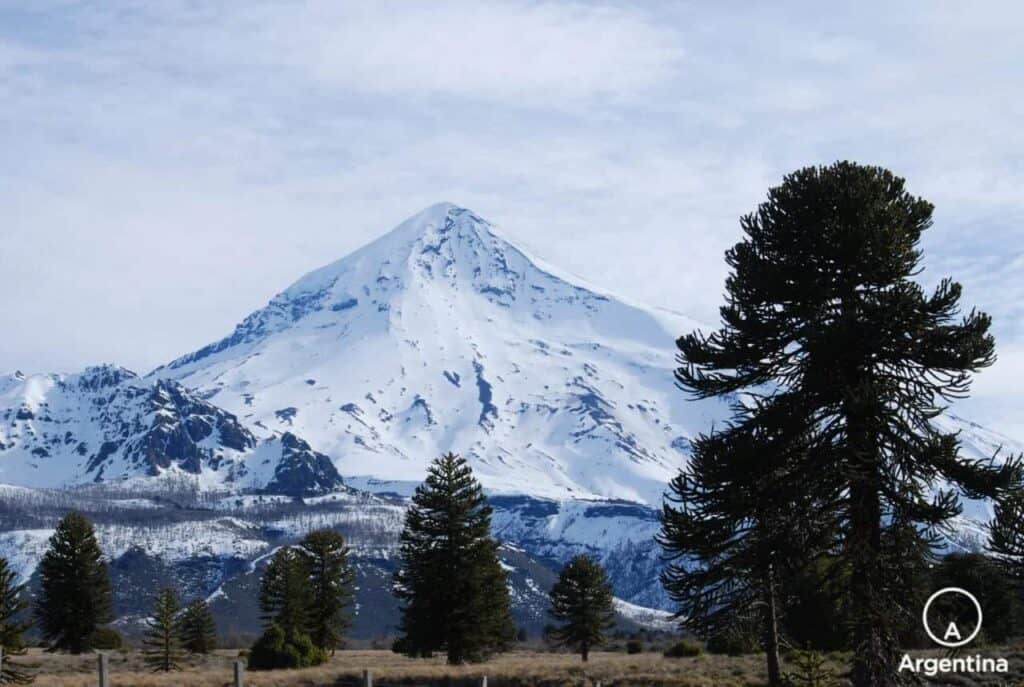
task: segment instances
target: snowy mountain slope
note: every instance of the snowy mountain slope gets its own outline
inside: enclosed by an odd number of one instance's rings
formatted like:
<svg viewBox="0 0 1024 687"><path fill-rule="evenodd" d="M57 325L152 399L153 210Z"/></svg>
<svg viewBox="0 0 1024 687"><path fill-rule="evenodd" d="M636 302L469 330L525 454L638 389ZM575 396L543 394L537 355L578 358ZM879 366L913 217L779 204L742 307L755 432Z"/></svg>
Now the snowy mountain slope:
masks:
<svg viewBox="0 0 1024 687"><path fill-rule="evenodd" d="M609 574L617 595L629 602L650 608L670 608L671 604L658 579L663 566L662 551L654 539L660 528L658 512L646 505L622 501L548 500L524 496L495 495L489 500L493 508L492 528L496 537L502 541L513 542L535 557L549 562L556 568L577 554L585 553L597 559Z"/></svg>
<svg viewBox="0 0 1024 687"><path fill-rule="evenodd" d="M943 432L956 432L960 441L960 452L963 457L974 460L988 460L994 456L998 459L1010 456L1024 455L1024 442L1006 436L952 413L948 413L937 418L932 422ZM978 550L988 538L986 526L994 515L992 502L987 500L976 500L961 498L962 512L952 523L953 535L952 540L954 545L969 550ZM945 488L946 483L934 485Z"/></svg>
<svg viewBox="0 0 1024 687"><path fill-rule="evenodd" d="M153 478L193 482L199 488L257 489L289 494L316 493L341 488L342 482L331 461L293 434L286 431L259 439L232 414L220 409L171 380L142 380L130 371L112 366L99 366L71 376L15 374L0 378L0 482L39 487L61 487L93 482Z"/></svg>
<svg viewBox="0 0 1024 687"><path fill-rule="evenodd" d="M565 280L502 237L493 226L469 211L444 203L424 210L381 238L345 258L303 277L245 320L229 336L154 371L152 378L177 380L250 423L272 430L292 430L329 456L342 474L390 480L420 480L428 462L447 449L465 454L488 490L550 498L615 498L656 505L667 481L684 462L690 439L727 411L719 402L691 403L673 386L674 338L695 324L680 316L642 308Z"/></svg>

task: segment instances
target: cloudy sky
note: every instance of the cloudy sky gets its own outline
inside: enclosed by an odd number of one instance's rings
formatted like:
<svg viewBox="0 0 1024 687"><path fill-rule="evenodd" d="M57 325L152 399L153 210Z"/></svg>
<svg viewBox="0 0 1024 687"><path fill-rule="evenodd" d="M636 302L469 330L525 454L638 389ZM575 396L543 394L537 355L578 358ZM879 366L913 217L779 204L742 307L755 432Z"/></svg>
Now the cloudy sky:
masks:
<svg viewBox="0 0 1024 687"><path fill-rule="evenodd" d="M936 203L936 223L926 241L928 282L948 273L965 283L966 300L994 315L1001 362L980 377L964 413L1024 438L1024 413L1016 391L1024 386L1024 105L1024 13L1018 3L853 3L755 3L335 2L19 2L0 0L0 288L3 294L0 371L72 371L90 363L112 361L142 371L224 335L245 315L308 270L342 256L427 205L444 199L472 208L548 259L614 291L714 322L724 275L721 253L739 237L737 218L763 199L766 188L797 167L843 159L886 165L908 179L910 190Z"/></svg>

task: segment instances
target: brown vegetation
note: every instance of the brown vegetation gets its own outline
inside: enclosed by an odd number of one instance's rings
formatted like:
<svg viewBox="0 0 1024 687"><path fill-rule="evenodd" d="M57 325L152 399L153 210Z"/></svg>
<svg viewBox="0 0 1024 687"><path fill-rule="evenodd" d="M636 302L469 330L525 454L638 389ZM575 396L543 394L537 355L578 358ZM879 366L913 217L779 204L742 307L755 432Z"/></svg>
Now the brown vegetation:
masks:
<svg viewBox="0 0 1024 687"><path fill-rule="evenodd" d="M575 654L520 651L497 656L487 663L454 667L445 665L443 655L432 659L411 659L382 650L341 650L324 666L301 670L246 673L246 687L356 687L365 668L373 671L376 687L426 687L440 684L449 687L478 687L482 675L488 676L488 687L592 687L598 680L605 687L763 687L766 683L763 655L734 657L710 655L682 658L665 658L659 650L630 655L623 652L594 652L585 667ZM111 687L229 687L237 651L225 650L205 657L192 655L183 662L183 672L166 674L149 673L139 652L110 652ZM75 656L34 651L16 661L38 665L37 687L96 687L96 655ZM927 683L968 687L993 687L997 685L1018 684L1024 675L1024 646L981 651L985 654L1010 658L1011 676L951 676L953 682L938 680ZM847 656L830 655L829 664L837 675L848 676ZM912 652L919 655L940 656L941 652Z"/></svg>
<svg viewBox="0 0 1024 687"><path fill-rule="evenodd" d="M247 672L245 684L255 687L300 687L357 685L364 669L372 669L376 685L430 685L446 678L452 687L478 685L480 676L487 675L489 687L540 685L590 685L599 680L603 685L685 687L752 687L764 684L763 657L702 656L678 659L666 658L659 652L636 654L594 652L585 667L575 655L532 652L515 652L499 656L486 663L453 667L445 665L443 656L432 659L411 659L386 651L356 650L338 652L329 663L315 668L293 671ZM183 673L153 674L148 672L137 652L114 652L110 653L111 687L227 687L231 682L232 661L237 660L237 651L220 651L207 657L191 657L183 663ZM94 687L96 683L96 657L49 654L34 650L20 661L39 665L36 687Z"/></svg>

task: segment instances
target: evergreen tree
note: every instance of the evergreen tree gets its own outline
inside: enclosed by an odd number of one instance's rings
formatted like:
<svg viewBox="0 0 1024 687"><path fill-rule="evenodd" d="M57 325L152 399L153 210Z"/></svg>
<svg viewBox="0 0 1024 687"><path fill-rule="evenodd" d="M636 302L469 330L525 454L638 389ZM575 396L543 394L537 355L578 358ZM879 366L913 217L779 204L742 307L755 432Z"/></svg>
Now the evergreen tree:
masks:
<svg viewBox="0 0 1024 687"><path fill-rule="evenodd" d="M787 683L793 687L837 687L838 683L834 672L827 664L825 657L821 654L811 650L794 650L791 661L795 670L785 676Z"/></svg>
<svg viewBox="0 0 1024 687"><path fill-rule="evenodd" d="M658 538L670 561L663 572L662 581L671 598L680 604L676 614L685 628L715 644L726 644L726 638L753 622L759 627L770 686L779 687L783 684L779 654L783 600L779 581L790 576L811 556L827 547L838 491L836 482L828 483L828 474L812 476L820 488L815 492L807 491L807 427L793 399L781 396L770 403L755 403L738 409L735 423L722 430L697 438L687 468L672 481L663 509L662 528Z"/></svg>
<svg viewBox="0 0 1024 687"><path fill-rule="evenodd" d="M143 642L143 653L145 662L155 672L168 672L181 670L179 662L182 658L178 630L178 614L180 610L180 602L176 591L168 587L158 592L155 598L151 617L145 619L146 630Z"/></svg>
<svg viewBox="0 0 1024 687"><path fill-rule="evenodd" d="M182 613L179 624L179 634L183 648L193 654L210 654L217 646L216 625L212 612L207 601L201 598L197 598L188 605Z"/></svg>
<svg viewBox="0 0 1024 687"><path fill-rule="evenodd" d="M259 599L264 622L278 625L288 635L299 633L306 634L309 626L310 612L313 601L309 584L310 573L305 559L294 547L285 547L276 552L267 566L261 579Z"/></svg>
<svg viewBox="0 0 1024 687"><path fill-rule="evenodd" d="M251 649L248 661L249 668L255 670L296 669L318 665L327 660L326 654L314 646L308 635L301 633L288 633L276 623L270 623Z"/></svg>
<svg viewBox="0 0 1024 687"><path fill-rule="evenodd" d="M302 541L299 550L309 574L312 601L307 626L310 637L314 644L322 650L334 652L351 621L346 612L353 601L354 575L348 561L349 550L341 534L329 529L323 529L308 533Z"/></svg>
<svg viewBox="0 0 1024 687"><path fill-rule="evenodd" d="M459 456L449 453L432 462L425 482L417 488L406 516L401 541L402 566L396 574L395 593L403 602L398 646L409 656L428 656L437 651L445 651L450 664L484 660L492 653L506 649L514 639L515 629L511 617L506 575L497 557L498 544L490 537L491 510L468 464Z"/></svg>
<svg viewBox="0 0 1024 687"><path fill-rule="evenodd" d="M806 454L820 476L833 472L843 483L841 542L851 573L848 603L853 617L851 636L856 641L851 677L854 687L883 687L897 683L894 620L903 601L887 581L885 535L890 523L912 523L922 532L933 530L960 512L958 491L970 497L996 497L1021 479L1019 461L971 460L959 455L957 436L943 431L933 421L950 401L967 394L972 373L991 364L995 356L989 316L975 311L961 317L959 285L946 278L928 295L913 279L921 270L920 234L931 225L932 205L905 192L904 181L884 169L842 162L826 167L805 168L786 177L756 212L741 219L744 239L728 251L727 303L721 308L722 328L708 336L698 331L678 339L682 365L676 373L679 384L697 398L752 393L792 393L813 421L813 449ZM944 482L951 488L932 491L931 485Z"/></svg>
<svg viewBox="0 0 1024 687"><path fill-rule="evenodd" d="M77 654L90 650L91 636L99 627L112 619L112 599L108 571L91 523L81 513L70 513L61 520L49 541L49 547L39 564L40 586L35 605L35 614L43 637L50 645L50 650L62 650Z"/></svg>
<svg viewBox="0 0 1024 687"><path fill-rule="evenodd" d="M578 555L569 561L562 569L557 580L550 593L550 615L562 624L552 631L551 637L560 644L567 644L579 652L584 663L588 660L590 649L605 642L605 631L613 627L615 623L612 588L605 572L598 562L586 555Z"/></svg>
<svg viewBox="0 0 1024 687"><path fill-rule="evenodd" d="M264 632L254 645L250 653L249 666L254 669L299 668L320 664L326 659L326 654L313 644L308 633L313 602L310 586L311 575L307 560L296 548L288 547L279 550L273 557L263 573L259 597L261 609L265 625Z"/></svg>
<svg viewBox="0 0 1024 687"><path fill-rule="evenodd" d="M25 584L17 584L17 575L4 557L0 557L0 646L3 652L0 662L0 684L27 684L33 680L24 668L9 661L12 656L24 655L25 651L24 633L28 630L31 624L24 616L29 604L25 596Z"/></svg>

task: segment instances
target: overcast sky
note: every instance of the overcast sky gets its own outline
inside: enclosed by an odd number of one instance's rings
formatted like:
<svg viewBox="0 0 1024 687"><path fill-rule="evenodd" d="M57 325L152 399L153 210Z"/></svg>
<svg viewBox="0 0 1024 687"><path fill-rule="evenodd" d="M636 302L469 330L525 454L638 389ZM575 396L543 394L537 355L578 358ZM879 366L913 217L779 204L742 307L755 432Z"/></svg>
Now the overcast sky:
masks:
<svg viewBox="0 0 1024 687"><path fill-rule="evenodd" d="M981 376L963 413L1024 438L1019 388L1024 387L1024 41L1024 14L1019 3L761 3L722 3L364 2L11 2L0 0L0 371L72 371L95 362L115 362L142 372L226 334L239 319L312 268L339 258L430 203L446 200L472 208L550 261L619 293L715 322L725 271L721 253L739 238L738 217L761 202L768 187L799 166L848 159L888 166L937 206L935 226L925 241L928 282L948 273L965 283L965 301L993 314L1001 361Z"/></svg>

